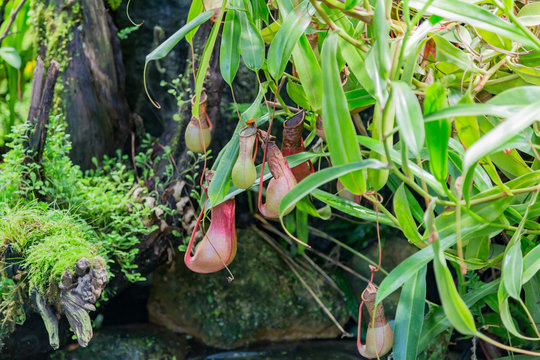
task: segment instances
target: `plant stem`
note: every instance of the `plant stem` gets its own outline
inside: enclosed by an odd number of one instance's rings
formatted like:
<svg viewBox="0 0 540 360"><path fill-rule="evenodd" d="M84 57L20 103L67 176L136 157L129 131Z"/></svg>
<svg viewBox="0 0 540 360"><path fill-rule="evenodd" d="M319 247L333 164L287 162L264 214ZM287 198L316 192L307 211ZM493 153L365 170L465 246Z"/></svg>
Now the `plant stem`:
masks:
<svg viewBox="0 0 540 360"><path fill-rule="evenodd" d="M309 0L311 4L315 7L316 11L326 24L330 26L330 28L338 33L338 35L351 44L364 52L366 52L370 49L356 40L349 35L342 29L335 24L324 10L316 0Z"/></svg>
<svg viewBox="0 0 540 360"><path fill-rule="evenodd" d="M368 24L372 24L372 19L371 17L373 14L369 12L361 12L355 11L355 8L348 10L345 9L345 5L341 2L337 0L321 0L327 7L335 9L342 11L346 15L352 17L361 21Z"/></svg>
<svg viewBox="0 0 540 360"><path fill-rule="evenodd" d="M506 76L491 80L486 81L486 85L490 85L489 86L498 84L513 80L520 78L518 74L512 74L507 76Z"/></svg>
<svg viewBox="0 0 540 360"><path fill-rule="evenodd" d="M499 348L512 352L516 352L528 355L536 356L540 356L540 353L526 350L505 345L480 332L477 332L475 335L479 338Z"/></svg>
<svg viewBox="0 0 540 360"><path fill-rule="evenodd" d="M527 308L523 300L519 299L519 301L518 301L521 305L527 316L535 332L538 337L539 340L540 338L540 334L538 329L535 323L535 321Z"/></svg>
<svg viewBox="0 0 540 360"><path fill-rule="evenodd" d="M539 39L532 33L519 21L515 15L512 10L508 11L504 11L510 20L514 23L521 29L525 36L526 36L538 47L536 48L540 48L540 39Z"/></svg>
<svg viewBox="0 0 540 360"><path fill-rule="evenodd" d="M27 0L21 0L17 7L11 11L9 20L6 27L3 32L0 36L0 46L2 42L9 34L9 31L15 20L18 13L22 8Z"/></svg>
<svg viewBox="0 0 540 360"><path fill-rule="evenodd" d="M536 185L536 186L512 190L510 190L510 194L508 195L507 193L503 192L487 196L479 199L473 200L470 201L470 206L494 200L501 198L505 196L514 196L519 194L537 191L540 191L540 185ZM465 205L465 202L460 203Z"/></svg>

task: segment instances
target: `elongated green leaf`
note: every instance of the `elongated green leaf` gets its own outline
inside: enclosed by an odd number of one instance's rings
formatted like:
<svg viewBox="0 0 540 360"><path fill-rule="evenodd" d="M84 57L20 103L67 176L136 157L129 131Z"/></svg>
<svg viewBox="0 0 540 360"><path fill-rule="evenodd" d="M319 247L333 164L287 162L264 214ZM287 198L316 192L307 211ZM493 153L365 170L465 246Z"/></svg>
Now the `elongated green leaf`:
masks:
<svg viewBox="0 0 540 360"><path fill-rule="evenodd" d="M335 165L312 174L304 179L294 187L285 195L281 201L279 209L281 218L283 214L292 204L294 204L312 192L320 186L332 180L355 171L368 168L377 169L383 169L387 167L387 165L378 161L373 159L361 161L347 164Z"/></svg>
<svg viewBox="0 0 540 360"><path fill-rule="evenodd" d="M424 144L425 136L425 132L423 124L423 118L420 106L417 98L407 84L403 82L392 82L392 95L395 105L396 118L399 128L400 136L413 154L418 156Z"/></svg>
<svg viewBox="0 0 540 360"><path fill-rule="evenodd" d="M241 32L241 28L240 19L236 11L237 10L229 10L226 15L223 28L220 52L220 68L223 79L230 85L234 79L238 69L240 60L240 51L239 44Z"/></svg>
<svg viewBox="0 0 540 360"><path fill-rule="evenodd" d="M416 359L417 350L419 339L419 335L422 331L424 313L426 290L426 278L427 266L423 266L416 274L413 279L405 284L401 293L400 298L396 312L396 316L394 326L394 358L398 360L412 360Z"/></svg>
<svg viewBox="0 0 540 360"><path fill-rule="evenodd" d="M477 332L472 314L467 306L457 291L450 270L448 269L444 255L444 251L441 247L441 241L436 233L432 233L430 229L430 236L436 238L433 242L434 260L434 269L437 286L443 309L451 324L461 333L467 335L473 335ZM431 229L430 223L434 223L433 214L434 202L433 200L426 212L426 228ZM436 231L434 224L432 229Z"/></svg>
<svg viewBox="0 0 540 360"><path fill-rule="evenodd" d="M240 48L243 60L247 67L252 70L255 71L259 70L262 66L264 62L265 52L264 42L260 33L255 26L252 19L244 12L238 12L240 18L242 31L241 30L240 43Z"/></svg>
<svg viewBox="0 0 540 360"><path fill-rule="evenodd" d="M441 306L431 314L429 318L425 321L419 341L418 350L418 354L424 353L423 352L433 340L437 336L451 325ZM463 300L467 306L471 307L484 298L489 295L496 293L499 285L499 279L483 285L479 288L468 293L463 296Z"/></svg>
<svg viewBox="0 0 540 360"><path fill-rule="evenodd" d="M524 285L525 299L525 304L531 314L532 317L536 324L540 324L540 308L537 303L538 299L538 294L540 294L540 274L532 278Z"/></svg>
<svg viewBox="0 0 540 360"><path fill-rule="evenodd" d="M205 22L209 20L213 13L213 11L208 11L200 14L181 28L161 44L149 54L146 57L146 63L153 60L158 60L164 58L174 47L180 41L185 37L187 33L200 25Z"/></svg>
<svg viewBox="0 0 540 360"><path fill-rule="evenodd" d="M540 269L540 245L538 245L530 251L523 257L523 269L522 284L527 283Z"/></svg>
<svg viewBox="0 0 540 360"><path fill-rule="evenodd" d="M271 43L272 40L279 30L281 26L281 24L277 22L273 22L273 23L266 27L261 30L261 34L265 43Z"/></svg>
<svg viewBox="0 0 540 360"><path fill-rule="evenodd" d="M536 85L540 85L540 68L536 67L530 67L519 64L509 61L507 65L513 72L518 74L522 79L528 83Z"/></svg>
<svg viewBox="0 0 540 360"><path fill-rule="evenodd" d="M425 21L420 24L413 33L413 34L409 36L406 42L402 60L404 67L403 74L401 79L409 84L413 76L417 58L423 46L428 40L427 35L442 19L440 16L432 15Z"/></svg>
<svg viewBox="0 0 540 360"><path fill-rule="evenodd" d="M487 43L499 48L507 50L511 50L512 45L512 41L506 37L496 34L492 32L481 29L476 29L476 30L483 40L487 42Z"/></svg>
<svg viewBox="0 0 540 360"><path fill-rule="evenodd" d="M192 1L191 5L186 22L187 23L189 23L203 12L204 8L203 4L203 0L196 0ZM185 36L185 37L189 44L192 44L192 39L195 34L197 31L200 24L187 32ZM214 11L210 11L208 12L212 12Z"/></svg>
<svg viewBox="0 0 540 360"><path fill-rule="evenodd" d="M430 158L430 167L434 176L438 179L441 184L446 184L447 178L448 143L451 132L451 124L450 119L446 118L435 121L425 123L425 130L428 135L426 140L428 147ZM426 89L424 104L424 114L428 114L447 107L448 106L445 89L438 81Z"/></svg>
<svg viewBox="0 0 540 360"><path fill-rule="evenodd" d="M272 42L268 52L268 70L272 77L277 80L281 77L290 58L293 50L301 36L307 28L311 20L311 16L308 12L308 6L305 6L310 2L304 2L299 7L298 11L291 11L287 16L283 22L280 29Z"/></svg>
<svg viewBox="0 0 540 360"><path fill-rule="evenodd" d="M306 213L306 214L325 220L329 220L332 214L331 208L328 204L319 209L315 208L315 207L311 202L309 198L305 198L300 201L296 204L296 209Z"/></svg>
<svg viewBox="0 0 540 360"><path fill-rule="evenodd" d="M529 26L533 26L540 25L540 3L534 2L526 5L521 9L517 16L522 25Z"/></svg>
<svg viewBox="0 0 540 360"><path fill-rule="evenodd" d="M439 36L434 36L433 39L436 45L436 60L439 62L446 62L454 65L463 70L474 70L476 67L472 60L466 55L466 53L452 45L449 41Z"/></svg>
<svg viewBox="0 0 540 360"><path fill-rule="evenodd" d="M526 106L509 118L501 123L482 137L469 148L465 153L463 164L465 177L463 189L463 194L466 201L470 199L469 192L469 186L472 176L472 170L478 161L485 156L490 154L506 143L526 128L530 126L536 120L540 119L540 102L536 102Z"/></svg>
<svg viewBox="0 0 540 360"><path fill-rule="evenodd" d="M366 90L362 89L358 89L350 91L345 93L347 99L349 111L353 111L355 109L363 109L367 107L375 104L375 100Z"/></svg>
<svg viewBox="0 0 540 360"><path fill-rule="evenodd" d="M480 191L484 191L492 188L493 184L489 176L483 167L475 167L473 176L474 182L475 187L479 189ZM456 140L450 137L449 144L453 151L449 151L449 158L459 171L462 171L462 158L465 151L462 145Z"/></svg>
<svg viewBox="0 0 540 360"><path fill-rule="evenodd" d="M292 101L302 108L308 110L312 108L312 107L301 84L297 84L296 82L289 80L286 85L287 94L288 94Z"/></svg>
<svg viewBox="0 0 540 360"><path fill-rule="evenodd" d="M21 59L16 49L12 47L0 47L0 58L1 58L8 64L17 69L21 68Z"/></svg>
<svg viewBox="0 0 540 360"><path fill-rule="evenodd" d="M251 2L253 10L253 17L255 21L260 21L261 19L264 23L268 23L269 14L269 10L265 0L251 0Z"/></svg>
<svg viewBox="0 0 540 360"><path fill-rule="evenodd" d="M514 298L519 300L519 294L521 290L523 266L523 259L520 242L517 242L507 249L503 262L503 268L502 281L508 294Z"/></svg>
<svg viewBox="0 0 540 360"><path fill-rule="evenodd" d="M376 53L373 47L371 47L366 56L362 73L358 75L354 73L356 77L360 76L359 80L366 90L383 105L386 105L386 101L388 100L388 79L381 76L378 69L378 65L376 57Z"/></svg>
<svg viewBox="0 0 540 360"><path fill-rule="evenodd" d="M516 336L523 339L530 340L539 340L536 338L532 338L524 335L520 333L517 327L510 311L509 300L509 295L506 291L504 285L500 284L498 289L497 298L499 305L499 310L500 318L503 324L507 331Z"/></svg>
<svg viewBox="0 0 540 360"><path fill-rule="evenodd" d="M378 73L379 77L385 80L389 78L391 62L389 48L389 25L386 16L385 1L377 1L375 7L373 22L375 37L375 42L373 46L375 50L375 62L377 65Z"/></svg>
<svg viewBox="0 0 540 360"><path fill-rule="evenodd" d="M394 227L399 226L391 221L386 214L381 213L377 214L374 210L367 208L356 203L338 196L316 188L311 194L312 196L336 209L354 217L372 222L376 222L377 220L382 224Z"/></svg>
<svg viewBox="0 0 540 360"><path fill-rule="evenodd" d="M423 266L433 259L433 246L428 246L409 257L398 265L385 278L380 285L377 296L377 303L379 303L409 280L411 276ZM454 245L457 239L455 229L455 214L452 212L440 214L435 221L435 225L440 239L440 244L441 252ZM462 214L461 223L461 232L462 240L465 244L471 237L485 236L500 232L502 230L481 223L471 217L467 214ZM476 211L478 215L490 221L492 221L502 214L511 201L511 197L506 197L492 202L482 206L472 206L470 211Z"/></svg>
<svg viewBox="0 0 540 360"><path fill-rule="evenodd" d="M466 249L465 258L472 261L477 260L486 260L489 254L489 246L490 244L489 237L483 236L485 237L479 237L470 240L468 244Z"/></svg>
<svg viewBox="0 0 540 360"><path fill-rule="evenodd" d="M295 214L296 216L296 226L297 238L307 244L309 238L308 223L308 213L296 208ZM300 254L304 254L305 246L301 244L298 244L298 251Z"/></svg>
<svg viewBox="0 0 540 360"><path fill-rule="evenodd" d="M333 165L342 165L360 161L362 158L356 137L356 131L348 110L347 102L345 94L341 85L340 72L337 61L337 33L331 32L325 40L322 51L322 64L325 71L323 74L323 85L325 90L322 97L322 112L323 124L327 138L328 147L330 151ZM357 171L343 175L340 179L345 188L354 194L360 194L366 191L366 180L362 171Z"/></svg>
<svg viewBox="0 0 540 360"><path fill-rule="evenodd" d="M512 115L517 111L523 108L523 106L515 105L492 105L487 103L485 104L460 104L445 108L425 116L425 122L429 122L450 117L466 116L489 115L501 117L508 117Z"/></svg>
<svg viewBox="0 0 540 360"><path fill-rule="evenodd" d="M393 204L395 213L400 225L401 229L406 237L410 242L414 244L420 241L421 239L420 235L418 234L417 227L412 215L407 197L406 190L403 184L397 189L394 195Z"/></svg>
<svg viewBox="0 0 540 360"><path fill-rule="evenodd" d="M469 147L480 138L480 131L476 114L461 116L454 116L454 122L455 126L459 139L465 148ZM457 106L475 106L474 100L470 94L464 94L459 101ZM462 164L463 153L461 154L460 163ZM489 112L484 112L485 115ZM462 169L462 166L459 167Z"/></svg>
<svg viewBox="0 0 540 360"><path fill-rule="evenodd" d="M313 110L317 111L321 109L323 89L323 82L321 67L305 35L302 35L297 45L293 50L292 54L297 73L307 98Z"/></svg>
<svg viewBox="0 0 540 360"><path fill-rule="evenodd" d="M195 95L195 101L192 107L192 114L195 118L199 119L199 109L200 99L204 82L207 72L215 44L220 28L224 13L225 12L221 11L214 24L204 48L200 63L197 72L195 82L195 87L194 91ZM227 0L223 0L223 7L225 7L227 3Z"/></svg>
<svg viewBox="0 0 540 360"><path fill-rule="evenodd" d="M359 2L359 0L346 0L345 3L345 9L348 10L353 9Z"/></svg>
<svg viewBox="0 0 540 360"><path fill-rule="evenodd" d="M346 62L349 70L355 76L358 81L362 86L368 93L372 94L374 88L373 81L368 75L365 69L364 63L364 59L366 55L353 46L353 45L341 38L338 41L338 50L340 54Z"/></svg>
<svg viewBox="0 0 540 360"><path fill-rule="evenodd" d="M431 13L449 19L469 24L475 27L496 33L527 45L537 46L517 25L507 22L483 8L464 1L446 0L438 0L432 2L428 8L426 13ZM416 9L422 9L428 0L410 0L409 6Z"/></svg>
<svg viewBox="0 0 540 360"><path fill-rule="evenodd" d="M529 209L535 204L538 197L538 191L531 196L529 201L529 205L525 211L517 229L510 240L508 244L504 255L502 267L502 285L508 294L516 300L520 301L520 295L522 282L523 266L523 256L521 250L521 238L523 230L529 214Z"/></svg>
<svg viewBox="0 0 540 360"><path fill-rule="evenodd" d="M384 129L388 129L393 128L394 116L394 109L393 102L390 102L386 108L388 116L384 117L380 102L378 100L374 107L373 119L370 126L371 134L371 140L376 141L382 151L378 151L372 148L369 154L369 158L373 158L383 162L389 161L386 156L385 145L391 152L393 144L393 136L389 136L385 138ZM390 171L388 170L372 170L368 169L367 174L367 183L370 189L378 191L386 185L389 177Z"/></svg>
<svg viewBox="0 0 540 360"><path fill-rule="evenodd" d="M409 162L408 166L410 171L416 176L422 179L435 191L439 194L443 196L445 195L444 190L439 182L428 172L422 169L413 163ZM375 151L377 154L385 155L384 145L379 141L367 137L361 136L357 137L359 143L363 146ZM400 154L394 149L390 149L390 154L392 161L401 166L402 165L401 158Z"/></svg>

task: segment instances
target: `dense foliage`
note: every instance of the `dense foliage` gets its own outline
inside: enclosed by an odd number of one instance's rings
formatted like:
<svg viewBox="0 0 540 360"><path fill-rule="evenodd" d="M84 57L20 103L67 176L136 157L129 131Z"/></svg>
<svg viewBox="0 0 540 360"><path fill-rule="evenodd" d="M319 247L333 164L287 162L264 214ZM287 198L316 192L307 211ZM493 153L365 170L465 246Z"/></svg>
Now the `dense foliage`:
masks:
<svg viewBox="0 0 540 360"><path fill-rule="evenodd" d="M227 146L219 153L214 166L215 173L207 194L214 206L243 191L229 184L239 147L239 132L248 119L255 118L259 127L269 121L269 127L294 114L288 106L307 111L305 129L309 134L303 143L313 151L288 157L291 168L311 158L317 171L300 182L280 202L280 220L298 202L297 214L328 218L309 201L317 199L337 210L358 218L397 229L419 250L392 270L379 285L376 303L380 303L394 291L402 289L394 325L394 359L413 359L421 356L440 333L454 327L457 332L515 352L539 355L538 306L540 255L538 236L540 162L539 149L540 90L538 61L540 12L539 4L516 1L406 1L310 0L295 2L289 0L263 1L226 0L222 2L193 1L187 24L148 56L147 62L163 58L184 36L190 43L198 26L207 21L215 21L196 73L193 118L199 118L199 102L213 47L220 47L220 70L225 81L232 85L241 59L247 67L257 73L259 95L238 120L238 125ZM441 304L426 303L426 266L432 261ZM339 178L342 198L319 188ZM296 236L306 241L307 221L297 221ZM363 111L373 112L366 122L356 114ZM257 180L251 189L261 194ZM325 168L324 156L329 156L329 166Z"/></svg>
<svg viewBox="0 0 540 360"><path fill-rule="evenodd" d="M10 133L13 126L21 123L26 119L31 87L32 70L35 63L35 57L32 30L32 12L30 8L30 1L3 1L0 7L0 94L5 101L0 102L0 146L4 145L5 139Z"/></svg>
<svg viewBox="0 0 540 360"><path fill-rule="evenodd" d="M73 269L76 262L83 257L104 262L130 281L144 280L133 261L138 251L137 244L146 236L159 228L150 221L154 213L171 214L172 210L156 201L158 190L163 192L164 182L172 176L172 164L168 164L168 152L156 157L151 156L150 137L144 143L148 151L139 153L135 158L142 180L138 180L135 171L128 167L128 156L119 154L114 158L105 157L100 165L96 162L96 169L84 174L68 157L71 146L62 117L53 117L51 122L42 160L40 164L33 162L27 146L29 132L27 123L16 127L10 145L11 149L5 156L0 168L0 253L4 264L0 272L0 325L0 336L12 330L14 324L24 322L24 301L35 289L52 301L57 297L59 280L66 269ZM155 162L164 161L167 165L169 177L155 178L154 169ZM155 187L151 192L144 186L143 180L154 179ZM115 276L115 271L109 271L109 277Z"/></svg>

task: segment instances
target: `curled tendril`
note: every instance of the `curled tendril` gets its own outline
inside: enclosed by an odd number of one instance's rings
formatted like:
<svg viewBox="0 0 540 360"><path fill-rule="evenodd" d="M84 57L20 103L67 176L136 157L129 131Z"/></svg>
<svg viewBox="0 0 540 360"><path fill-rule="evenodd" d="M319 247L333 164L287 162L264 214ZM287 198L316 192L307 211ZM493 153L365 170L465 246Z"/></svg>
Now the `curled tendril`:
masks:
<svg viewBox="0 0 540 360"><path fill-rule="evenodd" d="M160 109L161 107L161 105L157 102L153 100L149 93L146 80L146 75L148 62L145 62L143 73L143 83L146 94L150 101L156 108Z"/></svg>
<svg viewBox="0 0 540 360"><path fill-rule="evenodd" d="M131 0L128 0L126 7L126 14L129 21L135 26L139 27L144 24L144 20L139 24L135 23L132 19L129 14L129 8Z"/></svg>

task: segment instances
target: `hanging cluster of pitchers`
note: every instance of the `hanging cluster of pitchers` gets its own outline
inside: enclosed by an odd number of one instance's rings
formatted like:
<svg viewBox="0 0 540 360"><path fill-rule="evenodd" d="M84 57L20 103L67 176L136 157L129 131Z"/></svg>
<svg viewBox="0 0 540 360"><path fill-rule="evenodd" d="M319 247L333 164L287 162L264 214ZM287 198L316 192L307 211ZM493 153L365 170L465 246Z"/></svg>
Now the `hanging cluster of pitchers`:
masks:
<svg viewBox="0 0 540 360"><path fill-rule="evenodd" d="M312 173L314 169L312 163L308 160L290 169L285 157L305 151L302 135L304 127L305 111L302 110L284 122L281 150L276 144L272 136L257 128L255 122L248 121L246 126L239 131L239 153L232 171L231 181L239 189L250 189L257 179L257 171L254 163L257 150L257 141L261 142L261 147L266 147L265 159L272 177L267 186L265 203L262 202L262 194L259 194L258 208L261 214L268 218L279 218L279 205L283 197L300 181ZM189 242L184 260L190 270L200 273L212 273L221 270L231 263L236 255L237 239L235 220L235 199L233 198L211 207L211 223L203 239L199 241L192 254L194 236ZM357 344L360 354L367 358L376 358L388 352L393 346L393 333L385 317L382 305L374 309L376 288L371 282L363 293L362 297L370 316L365 344L361 344L359 336ZM201 154L209 147L211 139L211 127L206 110L207 97L203 90L199 110L200 119L193 117L185 130L185 142L188 149ZM316 127L318 135L325 140L322 124L319 117ZM341 186L342 196L358 201L349 194L338 181L338 190ZM289 213L294 207L290 207L285 214ZM262 191L262 182L259 190Z"/></svg>
<svg viewBox="0 0 540 360"><path fill-rule="evenodd" d="M259 202L259 209L262 215L269 218L277 218L279 214L279 205L283 196L299 182L313 171L313 166L309 160L290 169L284 156L290 155L305 151L302 138L304 123L305 112L301 111L284 122L283 137L281 151L277 146L274 139L261 130L257 129L255 122L250 121L239 131L239 151L237 159L232 171L232 182L237 188L248 189L256 182L257 173L254 161L256 153L256 142L260 141L262 146L266 146L266 160L272 177L267 186L265 203ZM211 208L211 223L203 239L198 243L192 257L193 240L189 244L185 256L185 263L193 271L200 273L209 273L219 271L232 262L236 253L235 200L233 198ZM206 93L202 92L199 110L200 118L192 117L185 131L185 143L190 151L201 153L209 147L211 139L209 120L206 111Z"/></svg>

